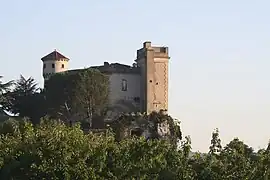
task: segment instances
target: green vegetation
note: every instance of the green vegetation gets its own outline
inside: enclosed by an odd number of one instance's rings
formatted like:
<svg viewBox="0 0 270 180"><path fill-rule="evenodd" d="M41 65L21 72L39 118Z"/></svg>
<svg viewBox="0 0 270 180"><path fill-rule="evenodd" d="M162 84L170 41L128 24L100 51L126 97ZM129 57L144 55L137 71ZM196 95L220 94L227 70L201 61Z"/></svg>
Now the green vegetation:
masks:
<svg viewBox="0 0 270 180"><path fill-rule="evenodd" d="M187 136L182 139L182 133L179 125L175 123L172 117L161 112L154 112L149 115L137 113L123 114L116 120L106 125L103 119L107 107L108 89L108 80L106 76L93 69L85 69L84 71L67 73L54 75L46 84L46 90L40 90L33 79L21 76L19 80L6 83L0 82L0 117L3 121L0 125L0 179L103 179L151 179L160 179L172 180L176 179L195 180L264 180L270 179L270 143L267 148L256 151L237 138L234 139L222 148L218 130L213 131L209 153L192 153L191 139ZM102 122L103 130L94 130L95 122ZM168 132L160 133L160 125L168 124ZM15 114L15 118L9 118L5 111ZM146 131L150 133L146 138L141 135ZM137 130L133 132L135 123Z"/></svg>
<svg viewBox="0 0 270 180"><path fill-rule="evenodd" d="M130 137L117 142L113 133L109 129L102 133L84 133L78 124L71 126L45 118L39 125L34 126L30 123L26 121L19 121L9 120L2 124L0 128L0 178L3 179L124 179L194 179L217 180L215 179L234 180L244 179L255 180L266 179L269 177L270 145L267 149L263 149L256 153L253 150L238 139L233 140L223 148L220 147L218 138L218 132L214 132L211 147L208 154L196 154L190 156L191 145L188 137L181 142L181 147L178 149L167 141L159 139L151 140L147 140L143 138Z"/></svg>

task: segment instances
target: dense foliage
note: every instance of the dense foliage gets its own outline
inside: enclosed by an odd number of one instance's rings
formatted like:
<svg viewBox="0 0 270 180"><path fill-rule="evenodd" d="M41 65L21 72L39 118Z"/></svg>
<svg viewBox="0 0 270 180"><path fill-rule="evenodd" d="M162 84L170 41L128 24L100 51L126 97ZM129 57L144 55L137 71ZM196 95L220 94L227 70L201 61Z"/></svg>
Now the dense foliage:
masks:
<svg viewBox="0 0 270 180"><path fill-rule="evenodd" d="M67 123L74 123L77 121L87 121L90 126L92 125L92 120L96 118L99 119L103 115L107 105L108 95L109 91L108 86L109 84L108 77L95 69L88 68L77 71L73 71L55 74L45 83L46 89L41 89L37 87L37 84L33 78L26 78L21 75L19 79L15 82L11 81L6 83L0 82L0 106L5 110L22 118L27 117L35 124L39 123L39 120L46 115L66 122ZM13 88L9 88L13 85Z"/></svg>
<svg viewBox="0 0 270 180"><path fill-rule="evenodd" d="M213 142L219 138L217 132L213 133L212 145L208 154L201 154L197 153L192 155L190 141L188 137L181 143L181 147L177 149L165 140L147 140L143 138L128 138L120 141L116 141L110 129L103 133L84 133L79 126L79 124L71 127L59 122L54 121L47 119L43 119L39 125L33 126L30 122L22 121L9 120L2 124L0 128L0 179L124 179L182 179L233 180L246 179L253 180L267 179L269 176L270 148L264 149L256 153L253 150L238 139L233 140L218 152L211 150L214 148L220 148Z"/></svg>
<svg viewBox="0 0 270 180"><path fill-rule="evenodd" d="M62 120L75 122L79 119L88 121L91 128L93 118L99 117L102 113L102 112L106 107L108 98L109 88L109 82L108 77L97 70L89 68L77 72L77 71L66 72L62 74L56 74L49 79L46 83L46 87L45 92L47 101L48 111L49 115L56 118L60 118Z"/></svg>
<svg viewBox="0 0 270 180"><path fill-rule="evenodd" d="M9 91L11 86L12 86L13 82L14 81L5 82L7 83L2 82L2 80L1 80L3 77L4 76L0 76L0 107L2 107L3 104L6 103L7 100L5 95L7 91L8 92Z"/></svg>

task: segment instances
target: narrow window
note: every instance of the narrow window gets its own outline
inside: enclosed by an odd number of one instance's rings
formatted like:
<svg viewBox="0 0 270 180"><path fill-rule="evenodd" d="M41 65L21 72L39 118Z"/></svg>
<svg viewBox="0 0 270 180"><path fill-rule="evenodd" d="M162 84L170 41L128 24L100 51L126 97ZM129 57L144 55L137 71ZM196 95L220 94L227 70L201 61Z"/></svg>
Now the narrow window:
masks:
<svg viewBox="0 0 270 180"><path fill-rule="evenodd" d="M64 68L64 64L62 64L62 68Z"/></svg>
<svg viewBox="0 0 270 180"><path fill-rule="evenodd" d="M52 64L52 68L55 68L55 64Z"/></svg>
<svg viewBox="0 0 270 180"><path fill-rule="evenodd" d="M44 64L43 66L44 70L46 68L46 64Z"/></svg>
<svg viewBox="0 0 270 180"><path fill-rule="evenodd" d="M122 80L122 91L127 91L127 80L123 79Z"/></svg>

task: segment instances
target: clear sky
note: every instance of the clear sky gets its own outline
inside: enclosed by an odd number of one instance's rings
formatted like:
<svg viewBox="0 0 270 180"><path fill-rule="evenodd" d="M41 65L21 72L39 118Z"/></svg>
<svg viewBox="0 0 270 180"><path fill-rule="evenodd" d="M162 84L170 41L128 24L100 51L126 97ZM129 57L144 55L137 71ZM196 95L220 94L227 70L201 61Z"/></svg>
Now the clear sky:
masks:
<svg viewBox="0 0 270 180"><path fill-rule="evenodd" d="M184 135L191 135L193 150L207 151L209 145L213 128L219 128L223 143L227 143L234 137L238 137L255 148L266 146L270 137L270 85L269 81L270 73L270 0L228 0L224 1L210 0L154 0L116 0L112 1L106 0L93 1L89 0L48 0L44 1L30 0L19 1L11 0L0 0L0 75L5 76L4 80L16 79L21 74L27 77L32 76L42 85L42 63L40 58L56 48L71 59L70 68L79 68L102 64L105 61L132 64L136 56L136 50L142 47L143 42L149 40L155 45L169 46L170 56L169 113L182 121L182 127Z"/></svg>

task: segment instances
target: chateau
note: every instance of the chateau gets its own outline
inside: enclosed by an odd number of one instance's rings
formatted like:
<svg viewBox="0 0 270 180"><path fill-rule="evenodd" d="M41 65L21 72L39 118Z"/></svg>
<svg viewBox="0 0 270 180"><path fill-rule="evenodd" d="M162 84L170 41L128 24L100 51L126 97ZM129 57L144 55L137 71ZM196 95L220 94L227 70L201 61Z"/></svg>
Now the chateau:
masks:
<svg viewBox="0 0 270 180"><path fill-rule="evenodd" d="M110 92L109 97L109 101L111 109L113 110L107 113L124 112L131 112L140 111L149 113L153 111L168 110L168 66L169 60L168 47L152 46L151 42L144 42L143 47L137 50L137 56L132 66L116 63L112 63L104 62L104 64L100 66L91 66L91 68L95 68L99 70L103 73L109 76L110 85L109 88ZM43 63L43 76L45 81L49 79L50 76L54 74L69 71L73 71L68 69L68 64L70 59L55 50L41 59Z"/></svg>

